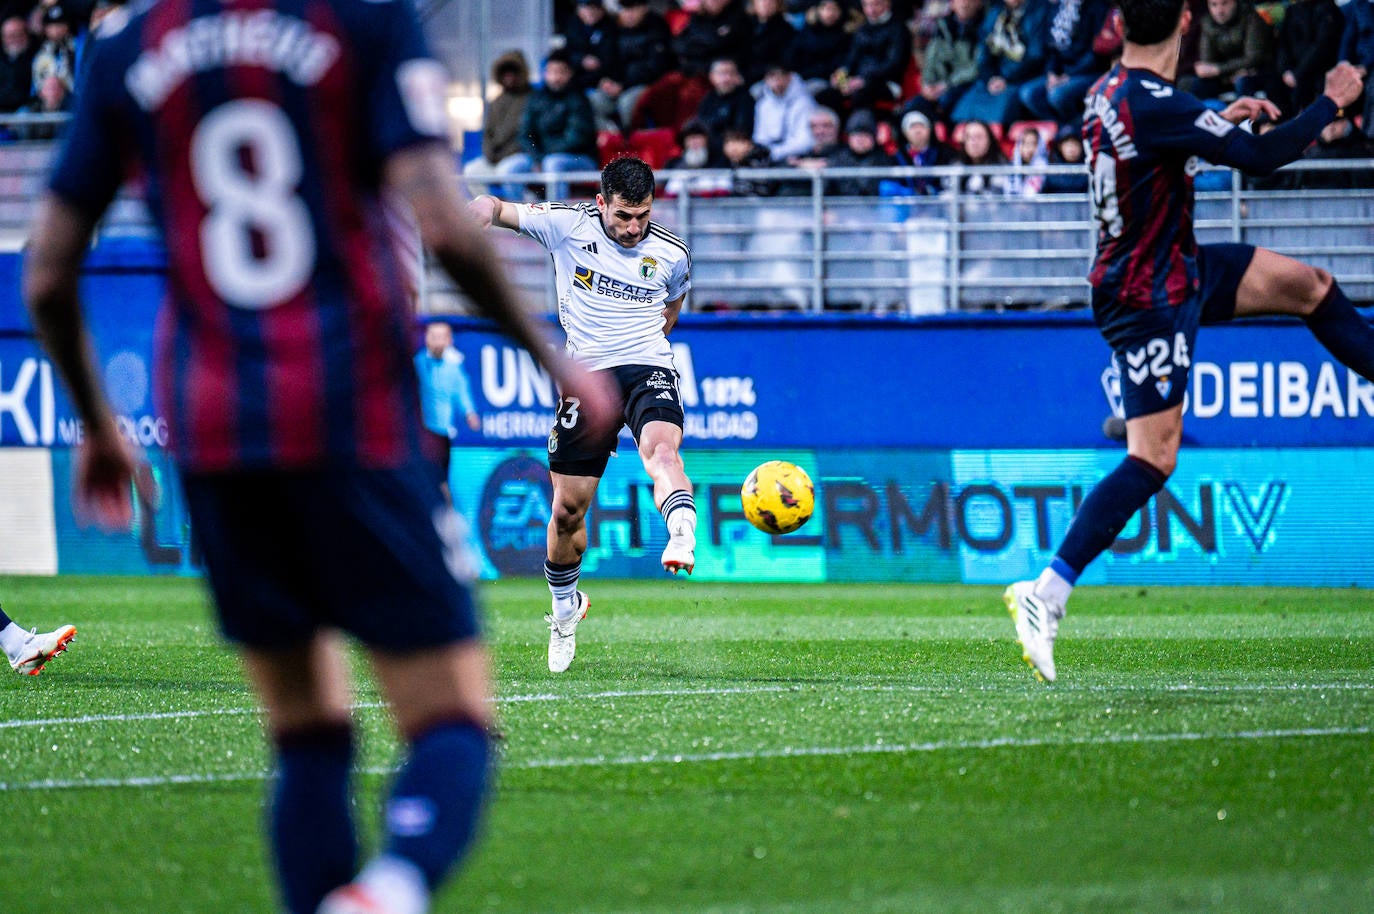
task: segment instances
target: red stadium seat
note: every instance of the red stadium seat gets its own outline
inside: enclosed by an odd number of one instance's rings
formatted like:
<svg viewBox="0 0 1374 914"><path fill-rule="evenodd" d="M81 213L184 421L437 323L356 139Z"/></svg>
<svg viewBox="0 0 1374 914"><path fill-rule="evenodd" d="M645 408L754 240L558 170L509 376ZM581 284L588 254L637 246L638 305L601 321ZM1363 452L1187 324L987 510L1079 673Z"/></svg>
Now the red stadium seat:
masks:
<svg viewBox="0 0 1374 914"><path fill-rule="evenodd" d="M674 131L667 128L647 128L632 132L629 137L629 150L645 161L651 168L658 169L662 168L680 152Z"/></svg>
<svg viewBox="0 0 1374 914"><path fill-rule="evenodd" d="M958 149L962 144L964 127L967 122L955 123L949 142ZM1002 126L997 123L989 123L988 126L994 142L1004 146L1004 132Z"/></svg>
<svg viewBox="0 0 1374 914"><path fill-rule="evenodd" d="M619 154L630 151L624 137L620 132L612 130L604 130L597 133L597 143L599 164L603 167Z"/></svg>

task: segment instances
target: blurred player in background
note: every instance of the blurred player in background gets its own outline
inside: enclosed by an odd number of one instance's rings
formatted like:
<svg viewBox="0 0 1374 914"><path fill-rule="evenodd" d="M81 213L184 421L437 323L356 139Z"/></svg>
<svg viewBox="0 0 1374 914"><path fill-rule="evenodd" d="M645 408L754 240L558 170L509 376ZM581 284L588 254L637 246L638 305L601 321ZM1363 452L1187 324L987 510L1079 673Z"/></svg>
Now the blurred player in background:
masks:
<svg viewBox="0 0 1374 914"><path fill-rule="evenodd" d="M13 621L4 611L0 608L0 646L15 671L27 675L38 675L49 660L65 651L78 632L73 625L64 625L52 631L40 634L35 629L26 631Z"/></svg>
<svg viewBox="0 0 1374 914"><path fill-rule="evenodd" d="M417 914L466 850L477 826L489 765L489 666L451 513L421 455L419 401L411 348L413 314L381 200L384 187L409 203L426 246L480 308L545 364L592 424L610 418L610 391L548 347L545 335L518 303L482 233L465 214L447 141L443 70L428 54L412 5L398 0L194 0L141 4L107 19L30 239L23 288L39 334L69 387L86 432L76 471L76 501L106 527L128 526L134 459L99 383L78 295L80 266L94 228L127 174L138 172L168 248L168 298L158 325L158 386L222 628L237 646L265 708L277 768L269 830L286 907L294 914L357 912ZM354 749L350 685L340 630L362 640L404 743L404 758L386 803L381 851L359 871L349 784Z"/></svg>
<svg viewBox="0 0 1374 914"><path fill-rule="evenodd" d="M560 320L567 334L567 352L591 370L610 379L619 392L624 416L654 487L654 500L667 525L669 540L660 560L665 570L675 573L694 569L696 513L691 486L680 455L684 418L671 347L666 337L676 323L690 285L690 254L683 240L650 220L655 184L651 168L641 160L628 156L613 160L603 170L595 202L574 206L557 203L517 204L484 194L468 204L479 223L515 230L539 242L553 254ZM588 545L585 518L610 457L615 453L619 427L603 431L587 426L578 397L563 390L548 444L550 474L554 492L544 573L553 594L548 659L551 672L564 672L575 658L575 632L590 603L578 588L581 559Z"/></svg>
<svg viewBox="0 0 1374 914"><path fill-rule="evenodd" d="M1360 76L1348 63L1327 73L1324 95L1290 121L1258 137L1235 126L1245 121L1280 114L1271 102L1243 97L1218 114L1174 86L1181 38L1192 20L1185 0L1122 0L1125 42L1122 59L1089 92L1083 130L1090 161L1092 207L1098 224L1098 252L1090 278L1094 316L1120 367L1128 456L1094 488L1079 509L1051 565L1035 580L1011 584L1004 597L1027 661L1043 680L1055 680L1054 643L1071 589L1086 566L1112 544L1127 522L1160 490L1175 467L1181 439L1183 406L1198 327L1250 316L1291 315L1304 319L1312 333L1340 362L1374 381L1374 329L1357 311L1328 272L1244 243L1198 245L1193 233L1194 175L1198 158L1252 174L1267 174L1296 159L1341 109L1353 104L1363 92Z"/></svg>

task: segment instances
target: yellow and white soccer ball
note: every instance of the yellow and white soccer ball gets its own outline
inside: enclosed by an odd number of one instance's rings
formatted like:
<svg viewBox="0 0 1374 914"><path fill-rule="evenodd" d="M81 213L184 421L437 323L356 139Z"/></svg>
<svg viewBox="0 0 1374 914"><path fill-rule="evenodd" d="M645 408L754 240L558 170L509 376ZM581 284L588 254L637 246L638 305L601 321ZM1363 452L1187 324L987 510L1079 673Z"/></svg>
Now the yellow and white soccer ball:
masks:
<svg viewBox="0 0 1374 914"><path fill-rule="evenodd" d="M815 504L815 490L811 479L805 471L790 462L775 460L758 465L747 477L742 487L741 496L743 509L748 520L757 528L768 533L785 535L803 526L813 513Z"/></svg>

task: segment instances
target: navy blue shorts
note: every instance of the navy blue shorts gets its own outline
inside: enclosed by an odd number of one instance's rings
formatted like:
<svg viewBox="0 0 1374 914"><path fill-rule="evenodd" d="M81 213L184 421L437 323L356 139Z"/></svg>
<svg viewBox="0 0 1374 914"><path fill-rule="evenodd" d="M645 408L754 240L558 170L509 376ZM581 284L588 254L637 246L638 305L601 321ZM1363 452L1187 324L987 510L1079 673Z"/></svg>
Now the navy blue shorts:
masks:
<svg viewBox="0 0 1374 914"><path fill-rule="evenodd" d="M1196 261L1199 287L1182 305L1145 310L1127 306L1109 295L1094 290L1092 300L1095 321L1113 351L1113 357L1121 375L1122 398L1126 419L1157 413L1181 404L1187 392L1195 340L1199 326L1213 325L1233 319L1239 283L1254 257L1255 248L1249 244L1225 244L1200 245Z"/></svg>
<svg viewBox="0 0 1374 914"><path fill-rule="evenodd" d="M438 647L479 635L475 601L466 581L472 580L458 518L443 501L429 466L418 462L400 469L378 470L344 466L294 471L245 471L217 474L186 474L183 480L193 530L201 549L223 634L232 641L259 649L283 649L302 645L324 626L345 630L376 649L404 651Z"/></svg>

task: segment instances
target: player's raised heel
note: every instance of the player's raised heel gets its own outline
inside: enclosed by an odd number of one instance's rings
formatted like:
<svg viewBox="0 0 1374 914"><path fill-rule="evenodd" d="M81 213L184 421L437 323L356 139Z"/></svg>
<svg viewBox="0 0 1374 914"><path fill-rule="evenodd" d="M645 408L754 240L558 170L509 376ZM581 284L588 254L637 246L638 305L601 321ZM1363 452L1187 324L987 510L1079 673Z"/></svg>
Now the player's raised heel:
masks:
<svg viewBox="0 0 1374 914"><path fill-rule="evenodd" d="M685 571L690 575L694 568L694 538L686 535L672 535L662 555L661 560L664 570L676 575L680 571Z"/></svg>
<svg viewBox="0 0 1374 914"><path fill-rule="evenodd" d="M1023 649L1022 658L1030 667L1038 680L1052 682L1057 678L1053 654L1053 647L1059 621L1064 616L1064 608L1051 603L1034 594L1034 581L1020 581L1007 587L1003 596L1004 603L1014 623L1018 641Z"/></svg>
<svg viewBox="0 0 1374 914"><path fill-rule="evenodd" d="M76 627L66 624L53 631L40 634L35 631L31 632L18 659L11 661L11 666L15 671L25 675L39 675L48 661L67 650L77 633Z"/></svg>
<svg viewBox="0 0 1374 914"><path fill-rule="evenodd" d="M576 611L569 619L559 621L552 612L544 617L550 628L550 638L548 652L548 665L550 672L559 673L566 671L574 660L576 649L576 630L579 623L586 617L590 604L589 596L578 590L575 597L578 602Z"/></svg>

